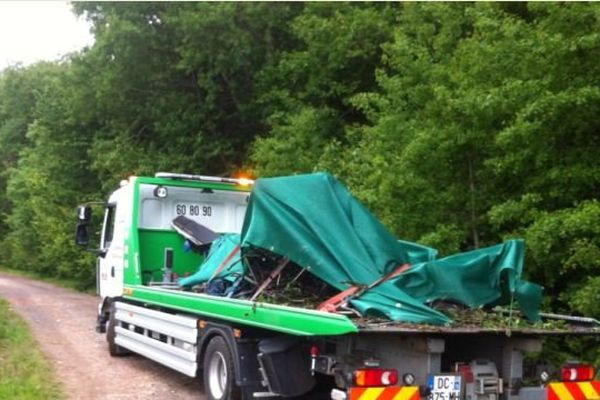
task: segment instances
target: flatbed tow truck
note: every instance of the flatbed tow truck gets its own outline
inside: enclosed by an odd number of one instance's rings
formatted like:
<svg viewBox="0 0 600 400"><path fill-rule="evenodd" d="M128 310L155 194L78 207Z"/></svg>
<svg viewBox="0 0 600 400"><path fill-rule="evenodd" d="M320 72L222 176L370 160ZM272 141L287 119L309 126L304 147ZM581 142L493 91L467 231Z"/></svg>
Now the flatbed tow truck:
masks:
<svg viewBox="0 0 600 400"><path fill-rule="evenodd" d="M313 216L272 196L274 192L254 192L255 182L249 180L158 172L155 177L130 177L104 203L104 215L97 261L97 284L99 297L97 332L106 333L110 355L115 356L137 353L191 377L202 379L209 400L268 398L343 399L462 400L563 400L600 399L600 384L591 365L571 362L554 371L539 368L534 376L527 376L523 356L541 351L544 340L550 336L600 335L599 323L594 319L540 313L541 320L561 323L512 325L518 310L486 307L503 322L489 327L481 321L467 323L443 322L444 316L406 296L387 304L381 300L361 303L372 291L396 289L389 286L395 278L400 286L410 266L403 260L395 260L402 268L390 268L375 281L349 282L326 278L335 271L325 265L329 252L335 252L323 237L346 229L323 220L327 207L323 188L309 187L314 182L331 183L333 178L323 173L310 177L309 186L296 186L293 176L284 182L289 198L308 197L317 211ZM283 304L266 295L270 288L285 290L300 284L299 300L310 297L318 286L327 295L316 308L305 302ZM334 184L332 191L348 208L349 223L365 230L364 210ZM93 205L88 204L78 207L77 243L88 247ZM282 211L271 219L258 216L262 197ZM219 238L241 233L242 241L218 253ZM195 276L212 259L213 268L208 279L183 285ZM289 239L296 232L312 238L325 249L319 256L301 236ZM311 229L288 217L291 215L316 221ZM311 230L317 226L333 231L320 236ZM234 263L245 272L226 275ZM292 227L288 233L276 225L283 221ZM277 178L262 180L279 188ZM360 250L343 248L344 256ZM421 255L429 251L410 247ZM429 319L438 318L438 323L428 323ZM314 257L310 265L305 256Z"/></svg>

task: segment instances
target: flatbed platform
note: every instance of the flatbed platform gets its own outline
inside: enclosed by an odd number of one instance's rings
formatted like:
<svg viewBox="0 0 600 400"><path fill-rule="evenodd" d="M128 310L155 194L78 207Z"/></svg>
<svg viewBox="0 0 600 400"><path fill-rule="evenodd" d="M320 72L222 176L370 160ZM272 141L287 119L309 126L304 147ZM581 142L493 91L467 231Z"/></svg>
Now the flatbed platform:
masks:
<svg viewBox="0 0 600 400"><path fill-rule="evenodd" d="M546 321L535 324L523 325L522 318L520 323L486 325L480 321L463 323L459 321L452 325L444 326L410 323L378 319L356 318L304 308L294 307L262 302L228 298L156 286L130 285L125 288L124 297L130 300L178 310L207 318L216 317L240 324L303 336L315 336L338 335L357 333L384 333L404 335L424 334L431 335L477 335L538 336L587 335L600 335L600 325L595 319L545 314ZM485 313L480 310L472 310L480 318L499 318L501 312Z"/></svg>

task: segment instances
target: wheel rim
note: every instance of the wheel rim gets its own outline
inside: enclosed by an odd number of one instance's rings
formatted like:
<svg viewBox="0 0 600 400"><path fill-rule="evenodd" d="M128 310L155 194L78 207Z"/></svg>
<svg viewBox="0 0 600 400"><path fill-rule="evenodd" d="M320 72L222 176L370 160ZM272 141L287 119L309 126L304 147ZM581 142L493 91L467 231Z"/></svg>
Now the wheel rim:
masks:
<svg viewBox="0 0 600 400"><path fill-rule="evenodd" d="M213 353L210 360L208 375L209 377L209 389L213 397L217 399L220 399L224 397L225 392L227 384L227 367L225 359L221 352L217 351L218 352Z"/></svg>

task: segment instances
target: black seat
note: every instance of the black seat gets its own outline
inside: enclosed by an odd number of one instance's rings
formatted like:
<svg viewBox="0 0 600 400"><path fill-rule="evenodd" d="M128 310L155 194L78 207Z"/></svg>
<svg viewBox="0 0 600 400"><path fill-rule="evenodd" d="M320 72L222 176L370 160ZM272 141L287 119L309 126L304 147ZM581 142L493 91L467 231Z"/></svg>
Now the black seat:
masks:
<svg viewBox="0 0 600 400"><path fill-rule="evenodd" d="M219 235L210 229L203 225L183 216L179 216L172 220L171 224L176 231L195 246L201 249L208 247Z"/></svg>

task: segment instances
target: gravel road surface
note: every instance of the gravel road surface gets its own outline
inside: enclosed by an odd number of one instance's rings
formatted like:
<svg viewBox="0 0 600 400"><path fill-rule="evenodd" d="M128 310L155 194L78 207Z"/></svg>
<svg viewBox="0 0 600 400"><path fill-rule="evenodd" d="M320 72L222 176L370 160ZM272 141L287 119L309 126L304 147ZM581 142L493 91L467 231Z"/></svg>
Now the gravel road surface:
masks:
<svg viewBox="0 0 600 400"><path fill-rule="evenodd" d="M105 399L118 400L139 399L200 400L205 399L197 381L136 355L118 358L111 358L108 353L105 335L94 332L98 298L54 286L50 284L0 273L0 297L7 299L13 307L29 324L43 351L53 363L59 379L63 382L66 391L70 399Z"/></svg>

